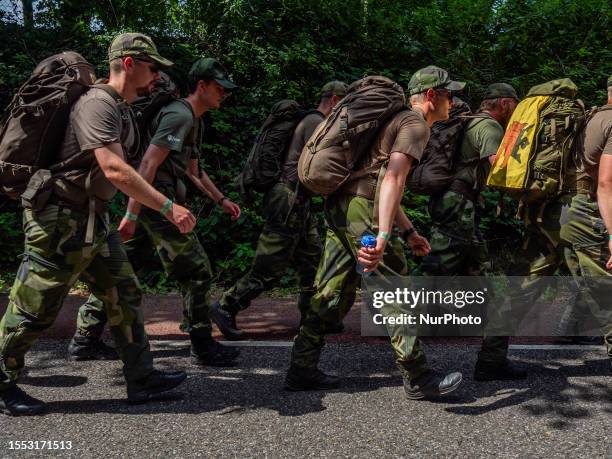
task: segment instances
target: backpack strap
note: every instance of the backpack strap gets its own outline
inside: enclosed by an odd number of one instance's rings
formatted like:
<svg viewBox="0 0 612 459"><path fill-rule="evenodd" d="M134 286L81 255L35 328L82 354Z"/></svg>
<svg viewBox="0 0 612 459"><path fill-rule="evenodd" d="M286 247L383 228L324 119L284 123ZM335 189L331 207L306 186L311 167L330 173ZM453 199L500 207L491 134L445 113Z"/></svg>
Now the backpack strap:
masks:
<svg viewBox="0 0 612 459"><path fill-rule="evenodd" d="M95 84L90 87L93 88L100 89L104 91L113 98L115 102L119 105L120 104L128 104L125 100L111 85L107 84Z"/></svg>
<svg viewBox="0 0 612 459"><path fill-rule="evenodd" d="M95 197L91 196L89 192L94 165L91 167L86 179L85 186L85 190L88 197L88 218L86 230L85 244L89 245L93 244L95 226L96 206L96 202ZM121 105L127 105L127 103L123 97L111 86L107 84L97 84L91 86L92 88L101 89L111 96L117 105L117 108L120 110ZM77 157L81 155L73 155Z"/></svg>

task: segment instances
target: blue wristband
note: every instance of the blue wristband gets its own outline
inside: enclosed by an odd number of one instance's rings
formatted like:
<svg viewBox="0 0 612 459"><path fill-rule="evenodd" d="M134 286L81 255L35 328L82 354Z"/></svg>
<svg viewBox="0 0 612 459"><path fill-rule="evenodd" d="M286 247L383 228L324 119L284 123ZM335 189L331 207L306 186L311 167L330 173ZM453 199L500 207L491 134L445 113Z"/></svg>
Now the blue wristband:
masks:
<svg viewBox="0 0 612 459"><path fill-rule="evenodd" d="M380 231L378 235L378 236L386 242L388 242L390 238L390 234L384 231Z"/></svg>
<svg viewBox="0 0 612 459"><path fill-rule="evenodd" d="M161 214L165 216L170 210L172 208L173 202L170 198L167 198L165 202L159 211Z"/></svg>
<svg viewBox="0 0 612 459"><path fill-rule="evenodd" d="M128 211L125 212L124 218L128 220L129 221L137 221L138 219L138 215L135 214Z"/></svg>

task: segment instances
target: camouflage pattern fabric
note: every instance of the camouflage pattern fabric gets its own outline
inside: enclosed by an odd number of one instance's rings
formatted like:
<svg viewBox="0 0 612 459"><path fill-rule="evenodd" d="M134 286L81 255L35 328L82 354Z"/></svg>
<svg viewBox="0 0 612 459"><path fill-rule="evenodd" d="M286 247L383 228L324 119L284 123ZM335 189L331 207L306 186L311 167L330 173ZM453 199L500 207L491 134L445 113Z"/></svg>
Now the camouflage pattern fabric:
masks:
<svg viewBox="0 0 612 459"><path fill-rule="evenodd" d="M364 233L376 234L372 226L372 219L374 204L372 200L343 194L336 194L327 198L325 205L325 215L329 228L327 232L322 259L318 269L314 287L316 292L304 317L298 334L295 339L292 354L292 365L304 368L315 368L318 363L326 334L335 331L354 303L357 289L360 285L361 277L356 270L356 254L360 246L360 239ZM416 336L404 336L391 326L389 332L397 366L408 381L429 371L421 343ZM407 275L407 266L403 245L395 236L387 246L384 256L384 263L378 268L382 275L395 273L403 275ZM388 314L384 307L381 313Z"/></svg>
<svg viewBox="0 0 612 459"><path fill-rule="evenodd" d="M195 233L181 234L175 226L158 213L144 208L140 215L138 229L134 238L126 243L129 258L135 262L138 267L146 265L146 261L150 255L150 246L154 247L168 276L177 282L183 301L183 321L180 328L186 332L196 329L211 333L211 324L208 316L209 302L208 295L212 280L212 271L209 260ZM84 336L101 336L106 320L105 308L97 295L92 295L79 311L77 319L77 332Z"/></svg>
<svg viewBox="0 0 612 459"><path fill-rule="evenodd" d="M433 223L431 236L429 240L431 247L431 252L423 258L420 265L415 268L412 275L446 276L463 275L483 275L490 267L489 255L486 243L483 238L478 225L479 219L478 214L480 210L477 203L454 191L447 191L443 195L435 196L430 199L429 210Z"/></svg>
<svg viewBox="0 0 612 459"><path fill-rule="evenodd" d="M578 292L586 292L581 297L580 304L590 309L590 314L604 324L602 331L604 335L608 356L612 359L612 309L608 300L612 278L612 274L604 268L609 255L606 229L600 216L596 199L589 194L580 192L578 193L566 193L554 200L544 204L529 205L524 210L525 236L522 247L517 250L515 261L509 273L513 276L529 276L522 283L511 290L517 292L506 307L493 311L497 315L490 317L491 327L504 323L509 324L520 323L526 311L544 291L548 284L543 276L552 276L561 264L565 264L577 284ZM483 361L498 362L506 358L508 347L508 338L504 336L488 336L483 341L483 345L478 358ZM498 333L494 327L489 330Z"/></svg>
<svg viewBox="0 0 612 459"><path fill-rule="evenodd" d="M0 322L0 392L16 381L24 364L24 356L45 329L52 325L70 289L79 278L87 283L93 293L104 302L111 332L119 354L124 363L123 370L126 380L131 381L143 378L152 372L152 357L145 332L141 303L142 296L140 286L129 262L118 233L109 230L107 218L96 217L94 242L90 245L84 244L88 215L54 205L49 205L39 212L24 208L23 227L25 235L25 253L9 296L8 308Z"/></svg>
<svg viewBox="0 0 612 459"><path fill-rule="evenodd" d="M285 274L289 266L293 266L298 277L300 291L298 303L299 310L303 313L308 306L314 292L313 285L317 267L321 256L322 248L316 222L310 212L310 198L299 196L286 183L278 182L264 197L264 214L266 222L257 242L255 258L249 272L227 291L220 299L221 306L233 315L249 307L252 300L271 287Z"/></svg>

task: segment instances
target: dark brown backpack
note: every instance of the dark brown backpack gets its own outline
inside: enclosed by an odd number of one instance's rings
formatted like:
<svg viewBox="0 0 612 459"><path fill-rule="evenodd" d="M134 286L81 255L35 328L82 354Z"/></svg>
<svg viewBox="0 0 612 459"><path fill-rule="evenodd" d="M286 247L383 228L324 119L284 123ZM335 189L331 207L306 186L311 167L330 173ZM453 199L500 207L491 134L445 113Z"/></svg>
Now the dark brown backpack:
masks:
<svg viewBox="0 0 612 459"><path fill-rule="evenodd" d="M346 183L364 176L372 171L367 169L355 170L359 161L372 147L374 141L381 128L400 110L406 109L404 92L400 85L383 76L370 76L352 83L349 87L346 95L334 108L331 114L315 131L305 146L300 157L297 170L301 183L314 194L329 195Z"/></svg>
<svg viewBox="0 0 612 459"><path fill-rule="evenodd" d="M35 171L48 168L55 160L59 149L63 142L71 108L78 98L87 91L95 79L93 66L78 53L70 51L54 55L40 62L26 82L21 86L13 98L1 120L0 142L0 191L13 199L20 199Z"/></svg>

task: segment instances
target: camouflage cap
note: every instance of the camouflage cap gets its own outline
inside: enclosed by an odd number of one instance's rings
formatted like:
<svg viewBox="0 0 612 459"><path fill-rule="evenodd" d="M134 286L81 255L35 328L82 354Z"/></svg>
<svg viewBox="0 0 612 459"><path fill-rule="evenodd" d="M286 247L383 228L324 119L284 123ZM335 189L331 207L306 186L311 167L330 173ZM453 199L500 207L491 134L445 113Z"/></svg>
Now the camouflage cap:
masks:
<svg viewBox="0 0 612 459"><path fill-rule="evenodd" d="M173 62L161 56L151 38L141 33L123 33L115 37L110 44L108 51L108 55L109 61L126 56L138 56L143 55L148 57L153 61L164 67L169 67L173 65Z"/></svg>
<svg viewBox="0 0 612 459"><path fill-rule="evenodd" d="M513 98L518 101L519 98L514 88L510 84L504 83L494 83L489 85L485 91L483 99Z"/></svg>
<svg viewBox="0 0 612 459"><path fill-rule="evenodd" d="M346 94L348 89L348 85L346 83L336 80L327 83L321 88L320 95L322 97L329 97L335 95L343 98Z"/></svg>
<svg viewBox="0 0 612 459"><path fill-rule="evenodd" d="M193 79L212 80L216 81L227 90L234 90L239 87L231 81L227 71L220 62L213 58L199 58L192 66L188 74L189 77Z"/></svg>
<svg viewBox="0 0 612 459"><path fill-rule="evenodd" d="M465 82L461 82L450 80L448 72L436 66L428 66L417 71L413 74L408 84L408 90L410 95L412 95L424 92L429 89L440 88L444 88L453 91L461 91L465 86Z"/></svg>

